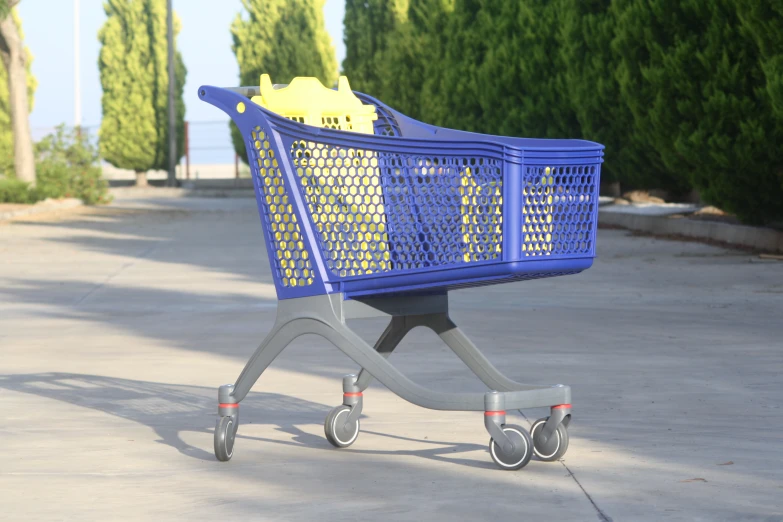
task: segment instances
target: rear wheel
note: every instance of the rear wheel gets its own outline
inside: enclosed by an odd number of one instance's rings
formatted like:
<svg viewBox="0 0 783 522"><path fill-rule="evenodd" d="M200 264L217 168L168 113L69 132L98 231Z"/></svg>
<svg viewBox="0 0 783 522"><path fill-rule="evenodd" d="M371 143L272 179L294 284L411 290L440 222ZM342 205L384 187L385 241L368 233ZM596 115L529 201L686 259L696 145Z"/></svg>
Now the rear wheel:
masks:
<svg viewBox="0 0 783 522"><path fill-rule="evenodd" d="M549 417L536 420L530 430L530 435L534 445L534 451L537 458L543 461L556 461L563 457L568 448L569 442L569 438L567 429L561 422L546 442L542 442L540 434Z"/></svg>

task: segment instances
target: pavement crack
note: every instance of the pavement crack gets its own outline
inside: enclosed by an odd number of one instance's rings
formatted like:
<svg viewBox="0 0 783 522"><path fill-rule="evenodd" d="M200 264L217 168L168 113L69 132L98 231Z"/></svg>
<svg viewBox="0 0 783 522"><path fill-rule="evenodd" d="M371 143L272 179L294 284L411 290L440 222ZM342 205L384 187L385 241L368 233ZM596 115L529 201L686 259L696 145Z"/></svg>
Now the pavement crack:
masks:
<svg viewBox="0 0 783 522"><path fill-rule="evenodd" d="M134 259L124 264L114 273L108 276L101 282L94 285L91 289L75 302L74 306L79 306L96 291L102 288L112 280L128 268L134 265L139 260L148 257L160 244L153 244Z"/></svg>
<svg viewBox="0 0 783 522"><path fill-rule="evenodd" d="M579 481L575 475L566 464L562 459L560 462L567 471L569 475L575 482L579 487L596 511L598 516L599 521L604 522L613 522L613 519L601 510L592 497L585 489Z"/></svg>
<svg viewBox="0 0 783 522"><path fill-rule="evenodd" d="M600 509L592 497L579 481L571 469L566 465L565 461L561 459L560 462L583 493L596 511L600 522L613 522L613 519ZM532 421L526 416L522 410L518 410L519 413L532 428Z"/></svg>

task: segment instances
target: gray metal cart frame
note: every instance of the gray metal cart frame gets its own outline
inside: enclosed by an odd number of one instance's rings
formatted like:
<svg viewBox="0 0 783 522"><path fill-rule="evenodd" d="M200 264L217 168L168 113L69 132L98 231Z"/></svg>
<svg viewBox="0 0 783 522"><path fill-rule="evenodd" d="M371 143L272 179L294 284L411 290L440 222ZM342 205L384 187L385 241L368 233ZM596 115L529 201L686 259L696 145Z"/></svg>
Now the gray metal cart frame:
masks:
<svg viewBox="0 0 783 522"><path fill-rule="evenodd" d="M522 384L507 378L488 360L450 318L448 312L448 294L420 296L381 297L347 301L342 294L334 294L279 300L275 325L248 362L234 385L222 385L219 390L219 415L215 435L215 453L219 460L231 459L239 418L239 404L266 369L286 346L301 335L315 334L327 339L362 368L358 375L346 375L343 380L343 404L337 407L327 416L325 427L327 438L336 447L347 447L355 441L359 431L359 418L362 411L362 394L374 378L400 397L418 406L436 410L483 411L487 430L491 436L490 451L495 462L503 469L518 469L527 464L534 451L542 460L555 460L563 455L567 446L567 428L571 413L571 391L568 385L545 386ZM409 331L418 326L431 328L491 391L484 393L446 393L426 389L407 378L386 359ZM390 317L390 322L373 348L345 324L347 319L377 317ZM534 423L530 437L524 429L506 424L506 409L520 409L551 406L551 415Z"/></svg>

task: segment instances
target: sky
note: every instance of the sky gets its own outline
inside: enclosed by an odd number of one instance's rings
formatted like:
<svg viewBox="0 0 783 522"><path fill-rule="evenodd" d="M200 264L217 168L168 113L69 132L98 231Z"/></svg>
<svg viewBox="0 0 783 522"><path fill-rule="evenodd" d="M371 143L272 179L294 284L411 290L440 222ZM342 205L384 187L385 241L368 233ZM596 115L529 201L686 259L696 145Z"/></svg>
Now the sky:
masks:
<svg viewBox="0 0 783 522"><path fill-rule="evenodd" d="M228 117L217 109L198 100L197 89L202 84L232 86L238 84L238 67L231 49L230 23L242 9L241 0L173 0L174 9L183 24L177 42L188 70L185 88L186 119L191 121L193 149L191 163L233 162L226 125L202 123L206 122L227 121ZM33 54L32 70L38 82L33 111L30 117L33 137L39 139L60 123L74 125L74 0L21 0L18 9L22 19L25 42ZM83 126L97 129L101 118L101 90L98 67L99 44L97 35L106 18L102 0L80 0L80 73ZM326 0L324 12L326 25L336 51L338 63L342 62L345 52L342 36L342 23L344 12L344 0ZM217 153L224 146L226 151Z"/></svg>

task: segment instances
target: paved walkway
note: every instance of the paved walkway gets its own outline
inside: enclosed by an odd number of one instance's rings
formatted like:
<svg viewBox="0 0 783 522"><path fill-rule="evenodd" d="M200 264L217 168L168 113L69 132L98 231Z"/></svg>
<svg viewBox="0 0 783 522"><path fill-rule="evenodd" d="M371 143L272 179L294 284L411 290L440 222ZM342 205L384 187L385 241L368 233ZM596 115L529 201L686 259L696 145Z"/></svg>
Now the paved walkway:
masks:
<svg viewBox="0 0 783 522"><path fill-rule="evenodd" d="M653 240L614 230L601 231L597 265L579 276L461 291L452 295L453 316L492 360L514 379L572 385L575 398L570 450L562 463L533 462L518 472L499 471L490 460L481 414L422 411L375 385L367 391L360 438L350 450L334 450L323 437L323 417L341 398L340 376L356 367L318 337L300 338L261 379L242 406L242 422L234 458L229 464L213 460L212 443L217 385L232 382L274 319L275 300L254 203L251 199L120 199L110 207L78 209L57 217L38 216L0 226L0 520L488 520L640 521L645 520L783 520L783 410L783 263L699 244ZM431 332L415 331L392 360L415 381L443 390L482 390L481 386ZM368 339L383 325L370 319L357 327ZM526 425L546 411L532 411L512 421Z"/></svg>

